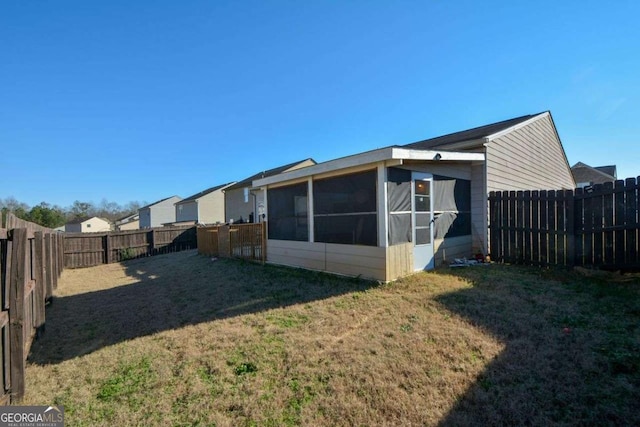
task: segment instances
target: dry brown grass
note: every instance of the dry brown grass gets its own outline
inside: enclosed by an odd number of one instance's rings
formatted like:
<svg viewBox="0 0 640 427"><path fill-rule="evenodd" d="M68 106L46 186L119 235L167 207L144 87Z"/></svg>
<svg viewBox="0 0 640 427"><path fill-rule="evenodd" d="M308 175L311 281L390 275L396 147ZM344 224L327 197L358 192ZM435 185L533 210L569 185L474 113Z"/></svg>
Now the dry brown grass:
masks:
<svg viewBox="0 0 640 427"><path fill-rule="evenodd" d="M68 425L267 425L357 425L618 424L639 424L640 418L635 407L640 398L640 306L637 283L611 285L569 274L503 266L481 267L419 274L385 286L305 271L206 258L189 251L86 269L65 271L53 304L48 308L46 333L33 347L27 371L26 404L64 404Z"/></svg>

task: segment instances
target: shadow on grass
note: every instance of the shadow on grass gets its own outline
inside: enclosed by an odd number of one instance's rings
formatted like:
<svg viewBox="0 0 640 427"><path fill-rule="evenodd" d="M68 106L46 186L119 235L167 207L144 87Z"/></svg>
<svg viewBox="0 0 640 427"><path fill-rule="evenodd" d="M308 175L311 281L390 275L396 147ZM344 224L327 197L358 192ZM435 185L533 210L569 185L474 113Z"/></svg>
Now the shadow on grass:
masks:
<svg viewBox="0 0 640 427"><path fill-rule="evenodd" d="M46 314L46 333L32 345L29 361L41 365L58 363L128 340L190 325L319 300L374 287L377 283L354 279L342 278L326 274L274 266L254 264L237 260L218 260L214 262L208 257L197 255L194 250L124 262L126 274L137 278L138 282L80 294L55 298Z"/></svg>
<svg viewBox="0 0 640 427"><path fill-rule="evenodd" d="M438 297L439 302L477 327L496 337L506 345L505 350L487 365L486 369L442 421L440 425L640 425L640 413L637 409L640 396L640 283L608 283L604 280L587 279L571 272L507 266L482 266L462 270L446 269L439 273L459 276L471 282L472 287Z"/></svg>

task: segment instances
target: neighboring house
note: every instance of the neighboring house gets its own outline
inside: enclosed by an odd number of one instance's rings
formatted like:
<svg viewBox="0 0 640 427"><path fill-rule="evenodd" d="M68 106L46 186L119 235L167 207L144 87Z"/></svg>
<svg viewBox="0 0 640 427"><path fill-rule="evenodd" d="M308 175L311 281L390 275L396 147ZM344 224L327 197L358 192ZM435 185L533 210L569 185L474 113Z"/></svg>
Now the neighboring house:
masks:
<svg viewBox="0 0 640 427"><path fill-rule="evenodd" d="M119 219L114 222L115 229L119 231L136 230L140 228L139 214L136 212L134 213Z"/></svg>
<svg viewBox="0 0 640 427"><path fill-rule="evenodd" d="M84 233L97 232L103 232L111 230L111 223L107 220L102 218L96 217L91 217L91 218L75 220L65 224L65 232L80 232Z"/></svg>
<svg viewBox="0 0 640 427"><path fill-rule="evenodd" d="M145 206L138 210L139 218L139 227L142 229L156 227L160 227L165 223L173 222L176 220L174 204L182 199L178 196L174 195Z"/></svg>
<svg viewBox="0 0 640 427"><path fill-rule="evenodd" d="M176 225L185 224L194 224L198 223L205 224L210 224L221 223L225 221L225 198L223 190L235 183L231 182L209 188L186 198L176 203L174 208L176 220L175 221Z"/></svg>
<svg viewBox="0 0 640 427"><path fill-rule="evenodd" d="M575 183L550 112L542 112L402 146L392 146L330 161L254 181L252 186L267 191L267 262L387 281L461 257L488 252L488 191L500 190L573 189Z"/></svg>
<svg viewBox="0 0 640 427"><path fill-rule="evenodd" d="M581 162L577 162L571 169L577 187L582 188L596 184L602 184L606 182L614 182L617 178L617 171L615 165L592 167Z"/></svg>
<svg viewBox="0 0 640 427"><path fill-rule="evenodd" d="M264 191L252 188L252 182L255 180L317 164L314 160L309 158L305 160L296 162L258 173L232 185L224 189L225 207L225 222L262 222L264 215L265 198Z"/></svg>

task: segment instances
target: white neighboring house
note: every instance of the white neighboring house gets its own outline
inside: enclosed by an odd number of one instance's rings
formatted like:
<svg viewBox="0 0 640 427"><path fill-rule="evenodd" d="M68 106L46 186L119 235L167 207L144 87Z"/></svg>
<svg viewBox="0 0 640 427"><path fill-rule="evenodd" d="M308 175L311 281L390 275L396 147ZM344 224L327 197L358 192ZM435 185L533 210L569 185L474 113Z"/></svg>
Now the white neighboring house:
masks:
<svg viewBox="0 0 640 427"><path fill-rule="evenodd" d="M80 232L84 233L99 232L111 231L111 223L107 220L102 218L96 217L92 217L86 219L80 220L76 220L65 224L65 232Z"/></svg>

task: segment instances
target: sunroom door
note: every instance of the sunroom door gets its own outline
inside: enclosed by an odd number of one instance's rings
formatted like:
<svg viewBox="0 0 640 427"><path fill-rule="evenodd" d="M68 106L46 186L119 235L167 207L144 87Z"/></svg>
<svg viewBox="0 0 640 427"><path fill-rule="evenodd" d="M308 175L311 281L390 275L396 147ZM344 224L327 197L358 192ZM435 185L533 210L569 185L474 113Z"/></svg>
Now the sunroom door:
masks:
<svg viewBox="0 0 640 427"><path fill-rule="evenodd" d="M414 271L434 269L433 236L433 231L432 226L433 222L432 195L432 175L423 173L418 173L414 172L412 178L412 234L414 245Z"/></svg>

